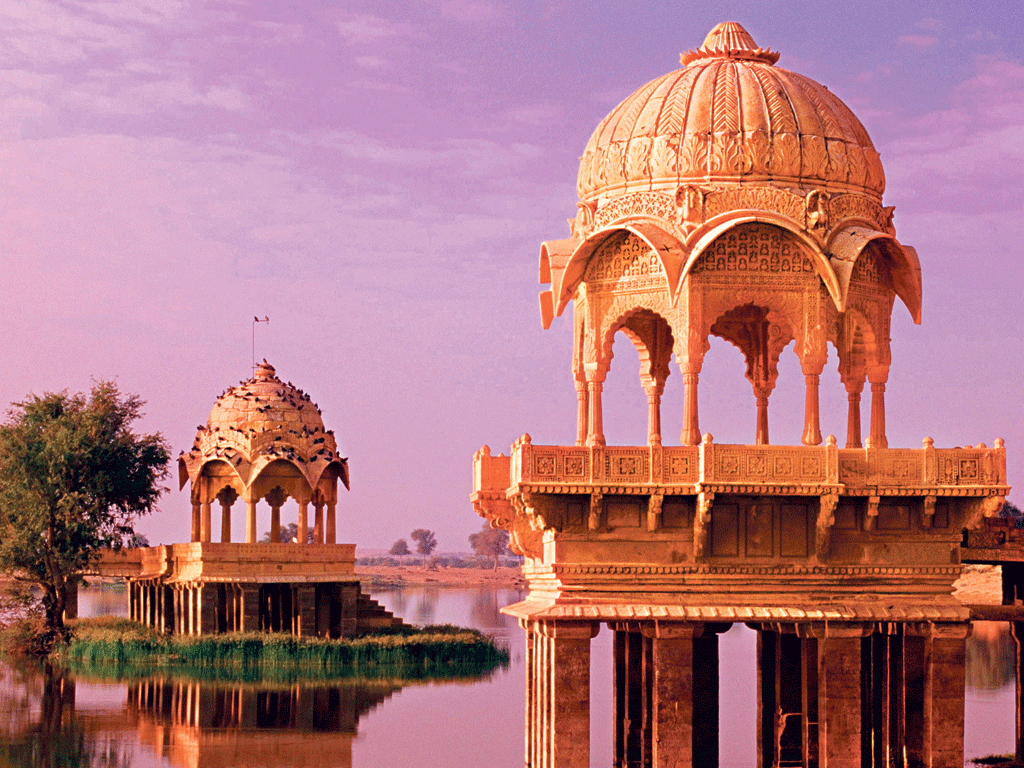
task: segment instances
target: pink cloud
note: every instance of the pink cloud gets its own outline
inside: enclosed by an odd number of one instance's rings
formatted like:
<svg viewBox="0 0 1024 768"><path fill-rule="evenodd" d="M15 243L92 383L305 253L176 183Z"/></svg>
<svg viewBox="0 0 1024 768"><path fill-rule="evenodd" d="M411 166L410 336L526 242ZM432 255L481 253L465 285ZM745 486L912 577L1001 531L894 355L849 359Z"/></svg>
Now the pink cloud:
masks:
<svg viewBox="0 0 1024 768"><path fill-rule="evenodd" d="M904 45L908 45L919 48L924 48L936 45L939 41L937 37L921 35L903 35L898 38L898 42Z"/></svg>

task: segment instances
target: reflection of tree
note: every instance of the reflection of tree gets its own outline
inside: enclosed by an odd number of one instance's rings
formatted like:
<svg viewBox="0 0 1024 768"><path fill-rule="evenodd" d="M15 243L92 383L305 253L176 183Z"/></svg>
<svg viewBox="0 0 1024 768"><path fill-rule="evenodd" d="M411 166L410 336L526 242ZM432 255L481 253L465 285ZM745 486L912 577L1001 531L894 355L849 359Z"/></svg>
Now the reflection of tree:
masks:
<svg viewBox="0 0 1024 768"><path fill-rule="evenodd" d="M967 684L968 688L978 690L996 690L1014 682L1015 675L1015 644L1009 630L1009 624L1002 622L990 622L976 621L973 626L973 631L966 643L966 654Z"/></svg>
<svg viewBox="0 0 1024 768"><path fill-rule="evenodd" d="M473 626L486 632L491 633L496 630L508 630L517 626L517 619L500 612L501 608L512 604L523 598L523 593L516 590L500 590L481 586L476 592L471 611Z"/></svg>
<svg viewBox="0 0 1024 768"><path fill-rule="evenodd" d="M414 612L415 622L421 625L428 625L434 623L434 619L436 611L439 595L439 590L436 588L425 588L418 593L419 598Z"/></svg>
<svg viewBox="0 0 1024 768"><path fill-rule="evenodd" d="M47 663L40 674L28 674L4 680L4 714L8 716L0 733L0 765L30 768L75 768L100 765L116 768L127 768L132 762L125 745L107 735L103 737L82 725L75 716L75 684L72 678L59 669ZM38 718L31 716L38 706Z"/></svg>

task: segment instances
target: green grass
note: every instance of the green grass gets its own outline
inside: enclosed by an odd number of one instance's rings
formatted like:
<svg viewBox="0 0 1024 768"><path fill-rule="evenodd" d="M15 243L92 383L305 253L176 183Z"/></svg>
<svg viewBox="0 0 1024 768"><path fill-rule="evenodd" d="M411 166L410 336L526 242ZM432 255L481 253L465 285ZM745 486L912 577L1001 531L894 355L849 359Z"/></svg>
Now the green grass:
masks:
<svg viewBox="0 0 1024 768"><path fill-rule="evenodd" d="M397 680L479 678L510 662L508 653L479 631L448 626L433 626L422 629L405 628L334 640L265 633L234 633L204 636L165 636L131 620L105 617L68 622L74 635L70 644L59 652L58 660L76 674L102 678L131 679L169 672L207 680L288 681L310 676L337 678L383 678Z"/></svg>

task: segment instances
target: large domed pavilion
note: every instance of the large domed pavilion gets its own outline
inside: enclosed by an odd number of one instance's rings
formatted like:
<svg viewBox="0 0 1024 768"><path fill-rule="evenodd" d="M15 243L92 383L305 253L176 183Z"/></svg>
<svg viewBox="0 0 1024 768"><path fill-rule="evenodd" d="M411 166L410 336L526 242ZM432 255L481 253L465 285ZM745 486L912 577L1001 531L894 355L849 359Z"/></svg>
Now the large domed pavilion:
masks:
<svg viewBox="0 0 1024 768"><path fill-rule="evenodd" d="M939 448L927 437L919 449L888 448L884 395L890 367L890 319L897 297L919 324L922 307L921 268L914 249L898 241L879 155L855 114L822 84L777 66L780 55L760 47L740 25L726 22L709 32L702 46L681 55L682 68L654 80L623 100L595 129L580 159L578 206L567 238L545 242L540 248L541 318L545 329L572 304L572 368L578 401L576 444L536 446L525 433L507 455L494 456L486 445L474 456L474 507L494 526L507 530L531 588L525 600L506 609L527 632L527 766L585 767L589 762L590 639L605 625L614 633L615 765L718 766L718 633L742 622L758 631L758 757L760 765L963 765L964 644L972 611L951 596L961 570L962 534L999 510L1007 493L1004 444ZM752 445L719 444L702 429L720 414L698 414L698 383L710 335L739 347L758 408ZM602 390L620 330L639 352L640 377L649 405L646 445L609 446L604 436ZM779 357L791 343L805 377L801 445L770 445L767 402L777 382ZM831 342L849 402L845 446L820 433L818 389ZM660 401L675 358L685 388L680 445L664 439ZM871 393L869 429L862 440L860 397L867 382Z"/></svg>

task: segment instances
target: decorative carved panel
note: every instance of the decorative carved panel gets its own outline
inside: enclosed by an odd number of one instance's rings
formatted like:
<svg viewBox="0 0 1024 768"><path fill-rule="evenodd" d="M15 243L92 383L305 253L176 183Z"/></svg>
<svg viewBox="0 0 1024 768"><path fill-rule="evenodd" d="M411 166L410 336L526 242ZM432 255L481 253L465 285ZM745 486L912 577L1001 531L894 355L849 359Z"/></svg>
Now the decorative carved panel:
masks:
<svg viewBox="0 0 1024 768"><path fill-rule="evenodd" d="M642 239L631 233L623 235L613 235L602 244L589 262L584 279L590 293L648 292L667 291L667 280L660 258Z"/></svg>
<svg viewBox="0 0 1024 768"><path fill-rule="evenodd" d="M675 201L671 196L660 193L645 193L641 192L621 196L615 198L597 210L595 217L595 227L599 229L621 220L636 217L658 218L670 223L675 217Z"/></svg>

